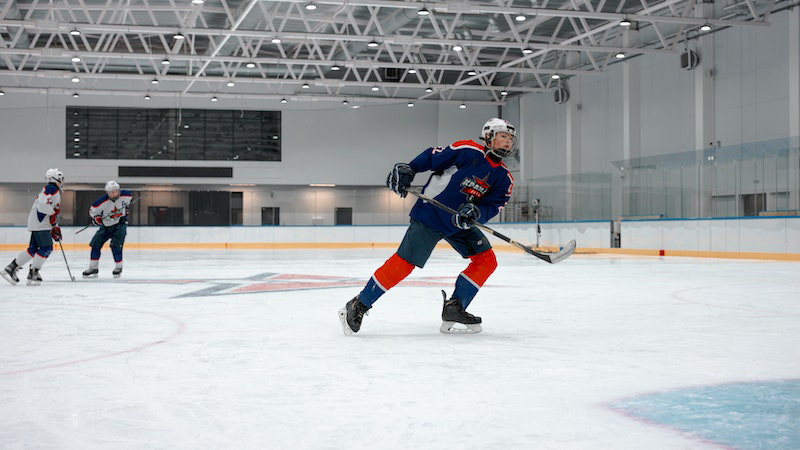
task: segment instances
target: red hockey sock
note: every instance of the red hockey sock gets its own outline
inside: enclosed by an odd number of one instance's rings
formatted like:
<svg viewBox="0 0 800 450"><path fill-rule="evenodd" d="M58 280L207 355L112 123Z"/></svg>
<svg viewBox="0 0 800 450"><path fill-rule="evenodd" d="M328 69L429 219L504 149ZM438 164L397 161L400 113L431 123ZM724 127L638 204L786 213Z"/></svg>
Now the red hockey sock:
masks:
<svg viewBox="0 0 800 450"><path fill-rule="evenodd" d="M479 287L482 286L497 267L497 260L492 248L481 253L470 256L471 263L469 265L462 273Z"/></svg>
<svg viewBox="0 0 800 450"><path fill-rule="evenodd" d="M396 285L411 273L414 269L414 265L410 264L395 253L379 268L374 272L374 278L381 288L385 291L387 291Z"/></svg>

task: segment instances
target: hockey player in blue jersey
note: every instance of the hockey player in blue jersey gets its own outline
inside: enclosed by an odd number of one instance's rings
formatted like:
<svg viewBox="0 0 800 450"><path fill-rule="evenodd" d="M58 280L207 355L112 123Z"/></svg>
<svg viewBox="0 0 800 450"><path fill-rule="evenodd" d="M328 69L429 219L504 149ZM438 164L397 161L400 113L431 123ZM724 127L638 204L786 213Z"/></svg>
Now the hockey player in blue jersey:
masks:
<svg viewBox="0 0 800 450"><path fill-rule="evenodd" d="M28 217L27 228L31 232L31 236L28 248L20 253L14 260L1 271L0 275L14 286L20 281L16 273L28 262L31 261L27 282L28 285L39 285L43 281L39 271L52 251L53 247L53 240L60 241L62 236L58 224L61 202L61 188L64 178L63 172L56 168L51 168L46 171L47 184L38 195L34 202Z"/></svg>
<svg viewBox="0 0 800 450"><path fill-rule="evenodd" d="M465 311L467 307L497 266L495 255L487 238L472 222L484 223L497 215L511 197L513 178L501 159L514 154L516 139L516 128L506 120L493 117L484 124L481 135L484 145L468 140L458 141L448 146L428 148L407 164L397 163L387 177L387 186L400 196L405 197L416 173L433 171L422 192L458 212L453 216L420 199L416 202L410 213L410 225L397 251L374 274L363 289L338 312L345 334L350 335L359 331L363 317L378 298L409 275L415 267L423 268L438 241L444 238L462 257L470 259L470 264L457 278L452 296L448 299L444 291L441 333L476 333L481 331L481 319Z"/></svg>
<svg viewBox="0 0 800 450"><path fill-rule="evenodd" d="M96 200L89 208L89 215L92 220L92 224L100 227L91 240L90 267L82 273L84 278L94 278L98 276L98 269L102 246L110 239L110 246L115 263L112 275L116 278L120 277L123 267L123 247L127 230L127 220L129 209L132 199L132 192L127 190L120 190L120 185L114 180L106 182L105 188L106 194Z"/></svg>

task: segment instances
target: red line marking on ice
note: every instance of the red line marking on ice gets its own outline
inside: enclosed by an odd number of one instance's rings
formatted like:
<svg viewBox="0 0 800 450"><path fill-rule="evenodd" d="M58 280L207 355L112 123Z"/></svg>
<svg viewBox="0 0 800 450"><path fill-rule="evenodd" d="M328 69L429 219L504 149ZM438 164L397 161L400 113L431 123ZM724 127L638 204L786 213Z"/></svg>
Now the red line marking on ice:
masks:
<svg viewBox="0 0 800 450"><path fill-rule="evenodd" d="M24 302L27 304L36 304L46 306L57 306L82 307L88 309L94 308L123 311L127 311L154 316L170 321L177 325L171 334L158 340L116 352L80 359L48 364L41 366L4 372L0 372L0 376L5 375L13 375L33 372L41 370L56 368L80 364L121 355L127 353L132 353L142 351L151 347L171 341L183 333L186 327L185 323L177 319L161 314L125 308L119 308L115 307L66 304L58 304L34 302Z"/></svg>

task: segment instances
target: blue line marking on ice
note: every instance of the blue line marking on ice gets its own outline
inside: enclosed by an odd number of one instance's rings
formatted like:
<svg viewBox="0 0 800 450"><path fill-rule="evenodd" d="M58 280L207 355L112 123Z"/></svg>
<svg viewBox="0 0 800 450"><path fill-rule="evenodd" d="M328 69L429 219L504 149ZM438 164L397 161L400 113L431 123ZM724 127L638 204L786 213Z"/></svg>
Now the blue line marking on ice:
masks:
<svg viewBox="0 0 800 450"><path fill-rule="evenodd" d="M612 407L654 423L671 427L720 444L740 449L800 449L800 380L786 380L782 381L741 383L698 387L644 395L614 403Z"/></svg>

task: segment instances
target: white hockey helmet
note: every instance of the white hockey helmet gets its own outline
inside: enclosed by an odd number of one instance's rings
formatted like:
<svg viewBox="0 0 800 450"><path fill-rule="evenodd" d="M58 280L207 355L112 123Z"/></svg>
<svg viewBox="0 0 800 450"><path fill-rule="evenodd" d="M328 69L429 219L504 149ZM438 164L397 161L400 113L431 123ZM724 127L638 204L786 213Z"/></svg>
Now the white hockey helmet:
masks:
<svg viewBox="0 0 800 450"><path fill-rule="evenodd" d="M120 190L120 186L116 181L112 180L109 180L105 185L105 190L107 193L111 193L111 192Z"/></svg>
<svg viewBox="0 0 800 450"><path fill-rule="evenodd" d="M59 185L63 183L64 177L63 173L59 169L55 168L51 168L46 171L46 179L48 183L58 183Z"/></svg>
<svg viewBox="0 0 800 450"><path fill-rule="evenodd" d="M491 118L483 126L481 134L481 138L485 143L487 150L494 153L501 158L513 155L516 150L516 128L509 121L498 118ZM510 148L506 149L502 148L498 149L492 147L495 135L499 132L504 132L510 134L512 138L512 144Z"/></svg>

